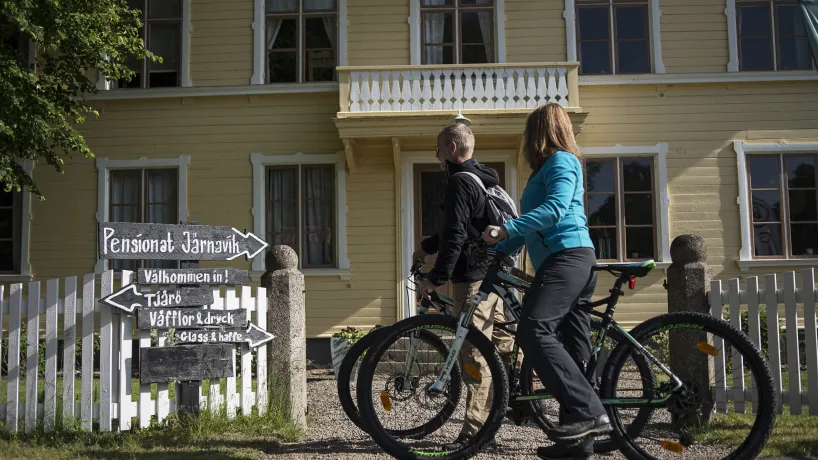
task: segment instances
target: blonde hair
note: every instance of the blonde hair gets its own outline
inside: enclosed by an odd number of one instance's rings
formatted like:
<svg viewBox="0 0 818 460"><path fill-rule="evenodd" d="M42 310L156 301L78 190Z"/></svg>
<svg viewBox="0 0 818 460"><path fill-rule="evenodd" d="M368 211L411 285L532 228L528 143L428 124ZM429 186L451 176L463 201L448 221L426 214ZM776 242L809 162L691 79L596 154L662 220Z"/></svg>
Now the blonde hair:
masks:
<svg viewBox="0 0 818 460"><path fill-rule="evenodd" d="M524 134L524 156L533 171L539 170L546 161L557 151L564 151L572 153L582 162L581 155L574 136L572 124L569 115L559 104L550 103L536 109L528 116Z"/></svg>
<svg viewBox="0 0 818 460"><path fill-rule="evenodd" d="M453 141L462 152L458 153L461 155L472 153L475 145L475 138L471 129L464 124L458 123L456 124L444 126L438 136L443 142L448 142Z"/></svg>

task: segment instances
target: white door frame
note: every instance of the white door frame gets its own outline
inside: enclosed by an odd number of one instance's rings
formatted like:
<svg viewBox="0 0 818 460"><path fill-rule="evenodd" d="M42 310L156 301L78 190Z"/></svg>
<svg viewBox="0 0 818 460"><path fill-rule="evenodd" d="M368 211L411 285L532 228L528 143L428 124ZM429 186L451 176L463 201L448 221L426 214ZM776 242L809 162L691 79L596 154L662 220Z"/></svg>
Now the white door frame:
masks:
<svg viewBox="0 0 818 460"><path fill-rule="evenodd" d="M402 224L401 235L402 248L401 253L401 284L405 293L406 282L411 266L410 260L415 249L414 182L414 165L419 164L433 164L438 162L433 153L426 151L406 151L401 154L401 195L401 220ZM482 150L475 153L475 159L481 163L496 162L505 162L505 189L516 203L519 203L518 198L516 151L512 149ZM402 302L398 310L398 320L414 315L414 309L407 310L406 299L398 299Z"/></svg>

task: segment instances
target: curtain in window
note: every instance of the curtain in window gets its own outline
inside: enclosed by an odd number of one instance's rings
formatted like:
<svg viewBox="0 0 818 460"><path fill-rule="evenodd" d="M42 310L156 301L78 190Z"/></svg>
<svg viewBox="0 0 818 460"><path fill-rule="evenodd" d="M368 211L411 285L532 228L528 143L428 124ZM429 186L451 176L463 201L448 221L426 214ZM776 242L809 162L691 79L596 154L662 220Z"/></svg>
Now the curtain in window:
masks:
<svg viewBox="0 0 818 460"><path fill-rule="evenodd" d="M109 220L113 222L139 222L140 218L139 211L139 207L140 179L141 171L119 171L111 173L111 187L112 191L111 200L111 206Z"/></svg>
<svg viewBox="0 0 818 460"><path fill-rule="evenodd" d="M429 13L425 14L423 19L424 27L424 35L426 43L443 43L446 14L442 13ZM444 48L441 46L426 47L427 65L443 64L443 58ZM446 4L446 0L426 0L425 4L431 6L442 6Z"/></svg>
<svg viewBox="0 0 818 460"><path fill-rule="evenodd" d="M175 224L177 219L177 205L176 182L175 171L147 171L147 197L148 205L146 222L155 223Z"/></svg>
<svg viewBox="0 0 818 460"><path fill-rule="evenodd" d="M267 220L269 224L268 233L268 241L271 246L278 245L287 245L298 253L297 236L298 210L297 175L297 168L280 168L270 169L268 175L268 186L269 214Z"/></svg>
<svg viewBox="0 0 818 460"><path fill-rule="evenodd" d="M484 43L487 60L490 63L495 61L494 54L494 44L491 38L493 35L493 11L477 12ZM491 4L493 0L476 0L477 5L487 4Z"/></svg>
<svg viewBox="0 0 818 460"><path fill-rule="evenodd" d="M333 216L335 179L334 174L334 167L322 166L318 167L303 167L304 183L305 214L304 219L304 249L303 266L328 266L334 262L333 249Z"/></svg>

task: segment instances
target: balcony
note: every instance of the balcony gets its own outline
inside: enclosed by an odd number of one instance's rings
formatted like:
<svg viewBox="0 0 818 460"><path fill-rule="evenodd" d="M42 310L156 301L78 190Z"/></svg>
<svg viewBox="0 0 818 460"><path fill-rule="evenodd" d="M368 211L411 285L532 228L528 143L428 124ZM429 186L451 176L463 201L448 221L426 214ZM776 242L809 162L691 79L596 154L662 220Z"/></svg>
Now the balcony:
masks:
<svg viewBox="0 0 818 460"><path fill-rule="evenodd" d="M570 113L576 125L584 118L579 102L578 79L578 62L562 62L558 63L529 63L429 66L361 67L338 67L340 109L335 120L342 138L377 137L434 134L460 111L472 120L472 127L476 133L514 134L521 133L525 118L534 108L553 102L560 104Z"/></svg>

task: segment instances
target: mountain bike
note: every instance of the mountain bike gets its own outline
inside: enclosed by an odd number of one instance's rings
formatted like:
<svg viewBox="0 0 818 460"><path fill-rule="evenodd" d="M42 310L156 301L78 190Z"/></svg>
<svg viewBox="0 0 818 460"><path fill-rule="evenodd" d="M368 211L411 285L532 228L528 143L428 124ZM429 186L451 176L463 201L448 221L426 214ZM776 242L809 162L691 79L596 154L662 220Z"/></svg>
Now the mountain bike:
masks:
<svg viewBox="0 0 818 460"><path fill-rule="evenodd" d="M615 279L609 296L586 306L590 314L602 320L594 352L606 335L615 334L622 338L611 352L602 370L599 394L612 423L614 441L628 459L676 457L683 452L686 458L752 458L758 454L768 439L775 421L777 400L768 363L747 336L726 322L706 314L684 312L662 314L644 322L628 332L613 319L617 303L625 283L633 290L637 278L645 277L656 265L652 260L633 264L598 264L592 270L610 273ZM369 348L358 373L357 395L358 409L370 435L386 452L398 458L466 458L478 452L498 431L510 402L539 402L553 397L545 390L511 397L507 372L493 344L479 331L470 325L475 308L493 292L515 311L521 305L509 292L521 283L502 253L489 249L491 264L478 292L458 318L445 315L419 315L405 319L389 327L380 339ZM419 331L431 332L450 340L446 360L435 367L436 375L426 375L418 389L428 403L445 404L461 349L466 341L483 356L487 365L479 369L463 369L474 379L490 378L488 415L482 427L464 443L451 447L448 442L460 431L444 426L415 442L390 436L391 426L398 417L406 417L391 399L394 392L376 379L390 376L380 368L383 363L409 361L411 350L422 344L413 339ZM747 415L724 413L732 408L739 413L739 404L725 403L723 394L732 390L723 383L739 380L753 383L743 394L753 405L754 421L747 421ZM639 382L635 388L617 388L628 376ZM724 444L735 438L739 447L725 449ZM704 381L717 374L725 377L724 381ZM748 427L748 433L735 436L734 431ZM405 346L396 353L391 351L396 344ZM528 391L529 387L522 381L520 390ZM604 312L593 310L606 305ZM404 373L413 374L410 366Z"/></svg>

